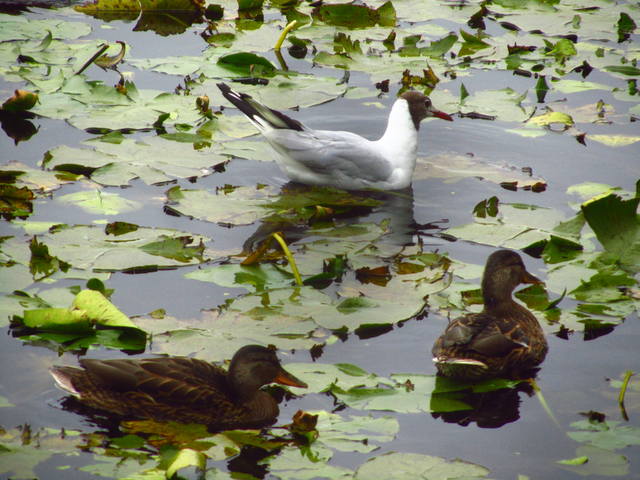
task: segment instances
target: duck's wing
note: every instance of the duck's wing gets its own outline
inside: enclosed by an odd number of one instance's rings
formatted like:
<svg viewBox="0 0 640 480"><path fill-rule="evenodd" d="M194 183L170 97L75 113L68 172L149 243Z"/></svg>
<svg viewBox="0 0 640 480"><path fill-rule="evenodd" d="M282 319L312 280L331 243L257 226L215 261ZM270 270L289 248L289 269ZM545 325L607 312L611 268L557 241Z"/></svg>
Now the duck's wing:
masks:
<svg viewBox="0 0 640 480"><path fill-rule="evenodd" d="M439 341L440 348L454 348L471 350L489 357L498 357L505 356L516 348L528 347L525 333L517 321L503 318L499 319L487 313L480 313L459 318L450 323Z"/></svg>
<svg viewBox="0 0 640 480"><path fill-rule="evenodd" d="M88 378L95 388L100 388L117 392L138 392L146 394L160 401L167 399L176 402L184 401L191 404L209 401L211 396L223 396L227 389L226 374L223 370L207 362L195 359L179 357L136 360L125 359L105 360L84 359L80 362L85 371Z"/></svg>
<svg viewBox="0 0 640 480"><path fill-rule="evenodd" d="M395 168L377 147L375 143L351 132L319 130L315 131L309 130L297 131L282 129L275 129L262 133L274 148L283 156L286 164L288 159L317 174L332 176L338 172L346 177L362 179L374 182L388 179Z"/></svg>

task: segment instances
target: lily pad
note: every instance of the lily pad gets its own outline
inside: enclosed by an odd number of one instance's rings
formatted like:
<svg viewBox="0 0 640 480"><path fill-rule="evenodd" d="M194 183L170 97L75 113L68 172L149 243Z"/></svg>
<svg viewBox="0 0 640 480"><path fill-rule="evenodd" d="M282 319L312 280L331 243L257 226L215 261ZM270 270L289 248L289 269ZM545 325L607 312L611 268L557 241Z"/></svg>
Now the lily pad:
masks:
<svg viewBox="0 0 640 480"><path fill-rule="evenodd" d="M623 265L633 271L637 271L638 265L640 265L640 217L637 212L640 201L640 197L624 200L618 195L614 193L606 193L593 198L582 205L582 211L587 221L606 250L619 257Z"/></svg>
<svg viewBox="0 0 640 480"><path fill-rule="evenodd" d="M146 342L146 333L141 330L99 292L92 290L83 290L76 295L72 307L68 309L54 308L31 310L25 310L19 324L29 330L21 335L28 340L38 339L64 343L66 348L72 350L83 348L93 344L100 344L107 347L131 350L139 350L144 349ZM96 326L102 327L97 330Z"/></svg>
<svg viewBox="0 0 640 480"><path fill-rule="evenodd" d="M200 244L208 239L206 237L186 235L182 232L167 229L139 228L135 231L116 236L105 233L103 228L79 225L72 227L63 226L39 237L39 242L47 246L50 254L78 269L99 270L105 271L134 270L138 268L159 269L200 263L206 259ZM179 243L172 247L172 254L163 255L164 251L158 251L158 242L166 242L170 239L177 239Z"/></svg>
<svg viewBox="0 0 640 480"><path fill-rule="evenodd" d="M359 480L386 478L392 478L400 480L408 479L439 480L470 480L486 478L490 473L488 469L482 466L460 460L448 460L438 457L414 453L389 452L369 460L357 469L355 478Z"/></svg>
<svg viewBox="0 0 640 480"><path fill-rule="evenodd" d="M139 178L148 184L167 182L176 178L187 178L207 175L212 173L212 166L226 161L228 157L215 153L186 148L182 145L155 137L150 137L143 140L124 139L117 143L95 140L84 143L92 148L73 148L65 146L59 146L47 152L43 166L60 171L82 171L93 180L104 185L125 186L135 178Z"/></svg>
<svg viewBox="0 0 640 480"><path fill-rule="evenodd" d="M439 178L451 183L468 178L478 178L499 184L509 185L515 188L524 188L542 192L546 187L546 180L540 177L523 172L520 168L506 164L489 163L477 158L451 153L423 158L419 157L414 176L414 180L419 180L431 178Z"/></svg>

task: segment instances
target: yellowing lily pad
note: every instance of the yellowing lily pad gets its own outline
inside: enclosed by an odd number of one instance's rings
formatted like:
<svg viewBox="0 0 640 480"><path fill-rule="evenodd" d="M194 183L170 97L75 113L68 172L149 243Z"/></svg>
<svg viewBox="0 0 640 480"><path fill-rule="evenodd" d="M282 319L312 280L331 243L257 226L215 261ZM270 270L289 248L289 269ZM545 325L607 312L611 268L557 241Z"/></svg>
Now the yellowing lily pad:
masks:
<svg viewBox="0 0 640 480"><path fill-rule="evenodd" d="M586 137L589 139L597 142L612 147L624 147L630 145L640 141L640 136L622 135L612 134L608 135L602 134L590 134Z"/></svg>

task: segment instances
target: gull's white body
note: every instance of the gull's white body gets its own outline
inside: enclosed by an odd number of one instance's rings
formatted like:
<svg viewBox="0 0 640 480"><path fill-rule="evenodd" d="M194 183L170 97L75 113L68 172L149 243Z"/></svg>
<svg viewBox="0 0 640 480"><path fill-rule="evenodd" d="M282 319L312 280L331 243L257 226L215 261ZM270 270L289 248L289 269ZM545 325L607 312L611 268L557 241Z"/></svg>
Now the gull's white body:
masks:
<svg viewBox="0 0 640 480"><path fill-rule="evenodd" d="M386 131L380 139L371 141L351 132L341 131L313 130L275 111L268 109L246 95L240 95L224 86L229 93L224 95L237 106L243 107L247 104L254 114L241 109L279 155L278 163L291 180L306 184L326 185L349 190L357 190L371 188L386 190L404 189L410 185L416 162L418 135L417 124L426 114L416 122L410 111L409 101L399 97L394 103L389 115ZM429 110L433 115L450 120L449 116L436 110Z"/></svg>
<svg viewBox="0 0 640 480"><path fill-rule="evenodd" d="M385 134L378 141L371 141L353 133L344 131L311 130L307 128L303 131L273 128L266 123L253 122L270 144L280 155L280 165L292 180L305 184L328 185L344 189L357 189L374 188L386 190L402 189L410 185L416 161L417 147L417 133L409 115L407 101L398 99L393 106Z"/></svg>

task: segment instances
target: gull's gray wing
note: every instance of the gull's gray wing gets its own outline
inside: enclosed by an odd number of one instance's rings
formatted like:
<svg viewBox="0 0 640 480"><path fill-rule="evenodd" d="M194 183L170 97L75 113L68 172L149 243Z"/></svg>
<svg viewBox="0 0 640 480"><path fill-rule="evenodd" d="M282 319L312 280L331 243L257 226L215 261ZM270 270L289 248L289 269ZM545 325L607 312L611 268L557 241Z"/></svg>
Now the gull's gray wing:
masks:
<svg viewBox="0 0 640 480"><path fill-rule="evenodd" d="M395 168L376 147L376 143L349 132L319 131L310 132L309 130L297 131L278 129L264 133L265 137L276 150L286 157L314 172L323 175L330 175L338 170L345 176L374 182L387 180Z"/></svg>

